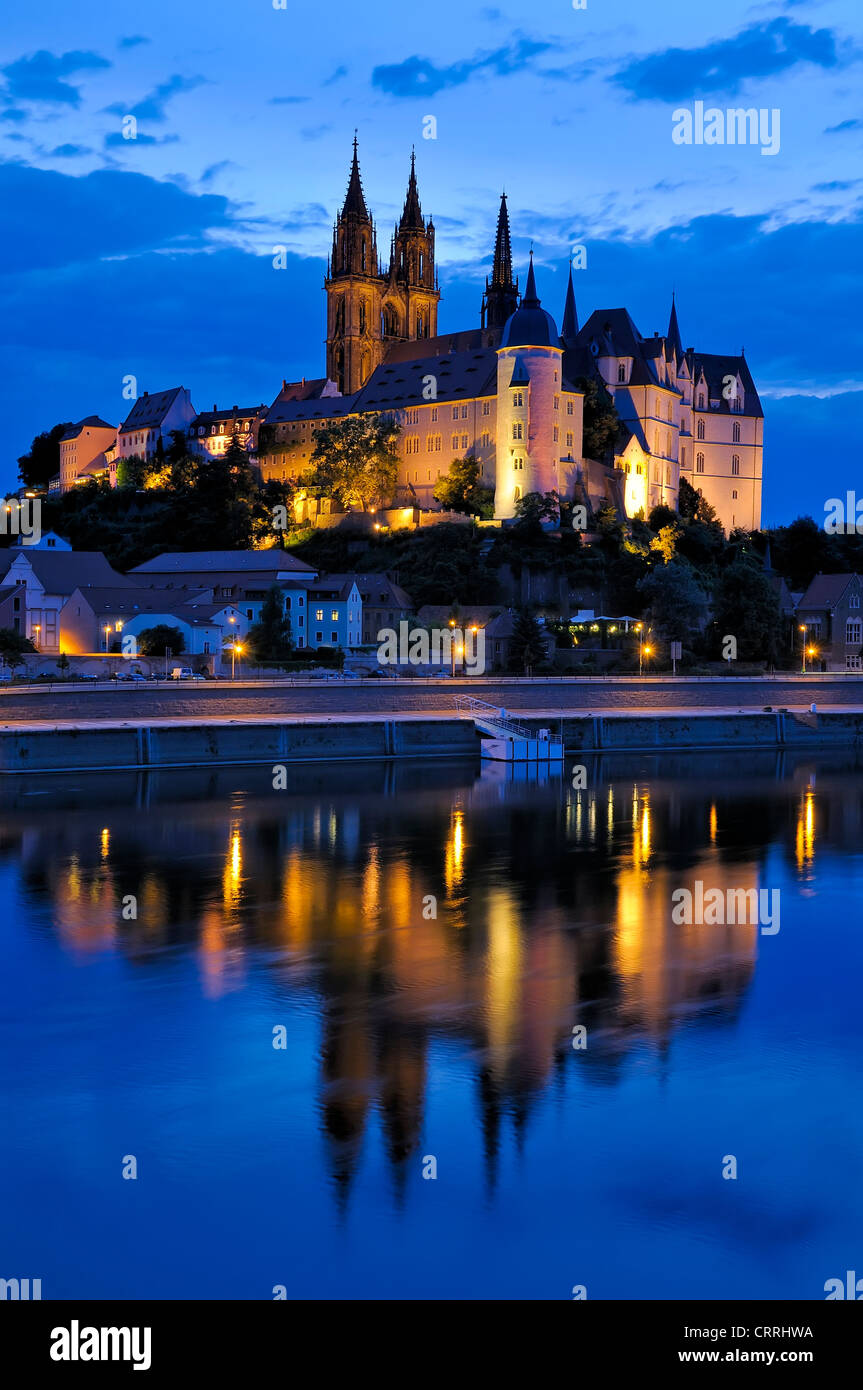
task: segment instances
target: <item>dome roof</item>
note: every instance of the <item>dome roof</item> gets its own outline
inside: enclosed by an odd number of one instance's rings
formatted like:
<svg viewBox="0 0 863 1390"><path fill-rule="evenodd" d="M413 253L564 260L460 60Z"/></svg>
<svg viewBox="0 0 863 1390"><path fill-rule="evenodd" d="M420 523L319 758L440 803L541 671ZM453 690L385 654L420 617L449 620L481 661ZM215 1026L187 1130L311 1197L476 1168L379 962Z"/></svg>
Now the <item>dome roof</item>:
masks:
<svg viewBox="0 0 863 1390"><path fill-rule="evenodd" d="M542 309L536 290L532 256L532 252L525 294L518 308L505 323L501 340L501 348L520 346L559 346L559 334L554 320L550 313Z"/></svg>

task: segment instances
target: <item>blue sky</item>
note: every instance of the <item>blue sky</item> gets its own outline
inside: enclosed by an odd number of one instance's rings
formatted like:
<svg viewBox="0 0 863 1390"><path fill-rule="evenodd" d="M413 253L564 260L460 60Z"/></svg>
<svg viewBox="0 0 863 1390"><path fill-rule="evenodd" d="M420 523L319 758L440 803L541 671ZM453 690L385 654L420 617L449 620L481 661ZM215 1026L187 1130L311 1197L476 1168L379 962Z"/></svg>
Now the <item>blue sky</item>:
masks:
<svg viewBox="0 0 863 1390"><path fill-rule="evenodd" d="M825 498L857 485L858 466L850 445L863 390L860 313L863 266L863 11L856 0L797 0L698 7L689 0L591 0L580 10L568 0L502 7L440 0L432 7L378 1L276 9L272 0L151 0L134 8L51 1L7 11L0 53L0 367L9 405L0 485L13 485L17 458L38 430L95 412L116 423L127 413L122 379L131 373L142 390L186 384L198 409L272 401L282 380L323 374L324 273L333 217L344 194L354 127L358 127L363 181L385 255L415 146L423 209L436 219L442 331L476 323L501 188L509 195L517 267L523 276L532 240L542 301L560 321L570 246L587 246L587 267L575 274L579 313L625 304L644 334L665 328L674 287L685 345L716 352L745 349L765 406L765 522L783 522L805 510L822 518ZM781 141L774 156L749 145L678 145L671 139L673 110L699 102L780 110ZM287 269L272 268L276 245L288 247ZM137 119L137 139L123 139L124 117Z"/></svg>

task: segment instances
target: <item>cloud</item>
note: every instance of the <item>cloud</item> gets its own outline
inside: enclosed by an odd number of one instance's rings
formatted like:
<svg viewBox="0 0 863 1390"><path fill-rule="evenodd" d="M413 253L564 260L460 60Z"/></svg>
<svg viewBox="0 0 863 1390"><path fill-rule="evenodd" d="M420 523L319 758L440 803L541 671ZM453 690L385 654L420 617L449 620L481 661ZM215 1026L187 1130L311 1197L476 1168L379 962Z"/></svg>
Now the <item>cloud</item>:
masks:
<svg viewBox="0 0 863 1390"><path fill-rule="evenodd" d="M334 84L348 75L348 68L343 65L339 65L328 78L322 82L321 86L329 86Z"/></svg>
<svg viewBox="0 0 863 1390"><path fill-rule="evenodd" d="M287 105L306 103L310 98L303 96L282 96L271 98L269 104L282 105Z"/></svg>
<svg viewBox="0 0 863 1390"><path fill-rule="evenodd" d="M835 180L814 184L811 191L826 192L842 192L847 191L861 184L863 179L854 179L852 180Z"/></svg>
<svg viewBox="0 0 863 1390"><path fill-rule="evenodd" d="M150 39L144 36L139 35L135 35L121 38L118 42L118 47L122 49L130 49L140 45L150 43Z"/></svg>
<svg viewBox="0 0 863 1390"><path fill-rule="evenodd" d="M59 103L78 106L81 100L78 88L63 80L76 73L110 68L111 63L99 54L89 51L70 51L57 56L44 49L34 54L18 59L1 70L6 79L6 95L16 100Z"/></svg>
<svg viewBox="0 0 863 1390"><path fill-rule="evenodd" d="M9 107L0 114L0 121L11 123L21 123L28 119L28 112L22 108Z"/></svg>
<svg viewBox="0 0 863 1390"><path fill-rule="evenodd" d="M159 136L152 136L145 132L137 132L134 139L127 139L121 131L107 133L104 140L104 144L107 149L120 147L139 146L151 146L164 145L178 142L180 137L176 133Z"/></svg>
<svg viewBox="0 0 863 1390"><path fill-rule="evenodd" d="M82 146L69 143L65 143L57 146L49 152L51 157L70 158L78 157L86 155L92 152L89 147Z"/></svg>
<svg viewBox="0 0 863 1390"><path fill-rule="evenodd" d="M158 85L139 102L130 106L116 102L103 109L108 113L120 116L133 115L139 120L145 120L155 123L161 123L167 119L166 103L176 95L193 90L206 83L207 79L201 76L186 77L176 74Z"/></svg>
<svg viewBox="0 0 863 1390"><path fill-rule="evenodd" d="M842 133L847 131L860 129L863 128L863 120L856 118L849 118L836 125L826 128L824 132L826 134Z"/></svg>
<svg viewBox="0 0 863 1390"><path fill-rule="evenodd" d="M736 93L747 79L776 76L802 63L810 63L825 69L837 68L843 63L833 31L824 28L816 30L785 18L777 18L767 23L751 25L732 37L719 39L698 48L673 48L634 59L611 79L638 100L673 100L715 92Z"/></svg>
<svg viewBox="0 0 863 1390"><path fill-rule="evenodd" d="M214 163L206 168L201 174L199 182L204 185L210 184L222 173L232 168L238 167L232 160L223 160Z"/></svg>
<svg viewBox="0 0 863 1390"><path fill-rule="evenodd" d="M322 124L317 126L301 128L300 133L301 138L305 141L313 141L322 138L322 136L332 130L332 126L328 124Z"/></svg>
<svg viewBox="0 0 863 1390"><path fill-rule="evenodd" d="M465 84L474 76L486 73L503 76L526 69L533 59L554 48L553 43L533 39L517 33L508 44L488 53L477 53L473 57L443 67L437 66L428 59L414 55L397 64L376 66L372 73L372 85L391 95L401 98L409 98L434 94L445 89Z"/></svg>

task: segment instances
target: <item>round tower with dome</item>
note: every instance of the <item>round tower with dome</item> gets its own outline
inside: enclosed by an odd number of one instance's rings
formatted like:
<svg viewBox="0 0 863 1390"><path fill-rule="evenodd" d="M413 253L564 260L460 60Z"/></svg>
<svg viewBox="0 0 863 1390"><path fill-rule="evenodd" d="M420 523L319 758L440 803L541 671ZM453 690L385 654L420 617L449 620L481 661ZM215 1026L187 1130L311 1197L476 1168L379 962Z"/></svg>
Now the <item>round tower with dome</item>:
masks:
<svg viewBox="0 0 863 1390"><path fill-rule="evenodd" d="M559 472L563 352L554 318L542 307L537 294L532 251L525 293L518 308L506 321L497 355L497 414L495 518L505 520L516 516L518 501L531 493L561 492Z"/></svg>

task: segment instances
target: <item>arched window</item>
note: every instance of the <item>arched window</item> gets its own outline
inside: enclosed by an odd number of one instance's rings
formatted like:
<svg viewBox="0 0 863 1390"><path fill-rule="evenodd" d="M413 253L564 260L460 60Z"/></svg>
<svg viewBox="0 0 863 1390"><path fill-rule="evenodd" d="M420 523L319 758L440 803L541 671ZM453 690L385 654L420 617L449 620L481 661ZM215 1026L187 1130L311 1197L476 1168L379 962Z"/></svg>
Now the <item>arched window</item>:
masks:
<svg viewBox="0 0 863 1390"><path fill-rule="evenodd" d="M704 473L704 454L699 452L696 456L696 473Z"/></svg>
<svg viewBox="0 0 863 1390"><path fill-rule="evenodd" d="M618 383L625 383L626 379L626 368L625 363L621 362L618 366Z"/></svg>
<svg viewBox="0 0 863 1390"><path fill-rule="evenodd" d="M704 440L705 436L705 423L703 420L699 420L697 426L697 436L698 440Z"/></svg>
<svg viewBox="0 0 863 1390"><path fill-rule="evenodd" d="M732 476L739 476L740 470L740 461L739 456L735 454L732 457Z"/></svg>
<svg viewBox="0 0 863 1390"><path fill-rule="evenodd" d="M703 411L705 403L704 393L699 391L698 400L698 409Z"/></svg>
<svg viewBox="0 0 863 1390"><path fill-rule="evenodd" d="M733 442L737 443L740 442L740 422L733 422Z"/></svg>
<svg viewBox="0 0 863 1390"><path fill-rule="evenodd" d="M424 270L424 256L422 252L420 252L419 259L419 278L421 281L423 276Z"/></svg>
<svg viewBox="0 0 863 1390"><path fill-rule="evenodd" d="M366 241L364 237L361 240L361 268L364 272L366 269Z"/></svg>
<svg viewBox="0 0 863 1390"><path fill-rule="evenodd" d="M359 314L359 328L361 333L366 331L366 302L364 299L360 301Z"/></svg>
<svg viewBox="0 0 863 1390"><path fill-rule="evenodd" d="M522 496L522 490L520 486L516 486L514 489L514 501L520 500Z"/></svg>
<svg viewBox="0 0 863 1390"><path fill-rule="evenodd" d="M422 313L418 313L416 321L416 334L417 338L422 338L424 335L424 321Z"/></svg>

